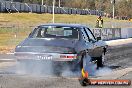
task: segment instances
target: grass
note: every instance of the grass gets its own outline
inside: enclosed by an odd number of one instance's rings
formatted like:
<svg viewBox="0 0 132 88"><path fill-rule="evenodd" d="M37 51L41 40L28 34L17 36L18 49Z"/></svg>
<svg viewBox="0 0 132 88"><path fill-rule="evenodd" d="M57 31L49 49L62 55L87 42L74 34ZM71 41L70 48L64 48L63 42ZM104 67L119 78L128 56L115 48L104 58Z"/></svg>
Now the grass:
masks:
<svg viewBox="0 0 132 88"><path fill-rule="evenodd" d="M5 47L8 52L8 49L7 48L11 49L15 47L18 43L27 37L30 32L31 32L32 28L33 27L40 24L52 22L52 14L43 14L27 13L14 13L10 14L6 13L0 13L0 28L1 26L0 31L0 51L3 51ZM55 22L58 23L62 23L60 22L67 23L83 23L87 24L91 27L94 27L96 22L97 16L91 15L73 15L59 14L55 14ZM112 22L112 20L108 18L104 17L103 16L104 22ZM114 20L116 21L114 22L126 22L124 21ZM16 34L17 36L17 37L15 36Z"/></svg>
<svg viewBox="0 0 132 88"><path fill-rule="evenodd" d="M27 13L12 13L14 14L1 13L0 16L0 21L6 21L7 24L21 25L24 26L24 25L26 26L39 24L52 22L52 14L43 14ZM60 22L69 23L85 23L91 25L89 26L94 26L96 22L97 16L93 15L75 15L71 14L73 15L59 14L55 14L55 21L56 23ZM104 22L108 22L112 21L111 19L104 17L103 16ZM118 21L120 20L116 20L114 21Z"/></svg>

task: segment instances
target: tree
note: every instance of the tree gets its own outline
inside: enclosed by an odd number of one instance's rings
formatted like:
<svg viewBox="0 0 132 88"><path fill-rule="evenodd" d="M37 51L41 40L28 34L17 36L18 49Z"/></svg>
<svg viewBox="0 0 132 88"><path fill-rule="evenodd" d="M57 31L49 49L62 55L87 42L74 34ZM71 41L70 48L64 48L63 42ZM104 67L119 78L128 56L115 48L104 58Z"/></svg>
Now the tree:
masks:
<svg viewBox="0 0 132 88"><path fill-rule="evenodd" d="M117 7L117 11L119 16L125 16L132 17L132 8L131 10L132 6L132 0L120 0L118 3Z"/></svg>
<svg viewBox="0 0 132 88"><path fill-rule="evenodd" d="M109 14L112 14L112 7L111 0L60 0L61 2L61 6L64 7L76 8L85 9L89 9L96 10L94 9L98 10L103 11ZM114 0L116 1L115 4L115 15L122 16L127 16L132 17L132 8L131 10L132 6L132 0ZM20 1L20 2L29 3L41 4L42 2L42 0L23 0L19 0ZM52 1L54 0L43 0L45 2L42 4L52 6ZM58 6L59 0L56 0L56 4L54 5ZM13 1L18 1L16 0Z"/></svg>
<svg viewBox="0 0 132 88"><path fill-rule="evenodd" d="M94 9L96 9L95 5L95 1L97 0L87 0L86 5L87 3L87 8L90 9L96 10Z"/></svg>

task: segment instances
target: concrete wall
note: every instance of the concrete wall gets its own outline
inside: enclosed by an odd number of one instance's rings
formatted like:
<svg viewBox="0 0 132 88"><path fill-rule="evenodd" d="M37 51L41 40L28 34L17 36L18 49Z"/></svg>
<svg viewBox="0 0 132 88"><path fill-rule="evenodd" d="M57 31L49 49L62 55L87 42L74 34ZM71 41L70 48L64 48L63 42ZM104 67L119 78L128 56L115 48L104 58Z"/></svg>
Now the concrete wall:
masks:
<svg viewBox="0 0 132 88"><path fill-rule="evenodd" d="M121 31L121 37L124 38L131 38L132 36L132 28L122 28Z"/></svg>
<svg viewBox="0 0 132 88"><path fill-rule="evenodd" d="M106 40L119 39L121 38L121 28L93 28L92 31L96 38L97 37L101 37L101 39Z"/></svg>
<svg viewBox="0 0 132 88"><path fill-rule="evenodd" d="M101 39L106 40L120 39L123 38L132 38L132 28L93 28L92 31L94 33L95 37L101 37Z"/></svg>

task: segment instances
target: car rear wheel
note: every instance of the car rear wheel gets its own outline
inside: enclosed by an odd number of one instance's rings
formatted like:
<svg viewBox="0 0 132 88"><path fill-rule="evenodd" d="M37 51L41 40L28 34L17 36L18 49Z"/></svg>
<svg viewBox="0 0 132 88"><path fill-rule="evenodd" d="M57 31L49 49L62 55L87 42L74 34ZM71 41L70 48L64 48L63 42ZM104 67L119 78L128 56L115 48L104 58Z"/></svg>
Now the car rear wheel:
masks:
<svg viewBox="0 0 132 88"><path fill-rule="evenodd" d="M97 57L97 69L98 69L104 66L104 56L103 55L99 57Z"/></svg>

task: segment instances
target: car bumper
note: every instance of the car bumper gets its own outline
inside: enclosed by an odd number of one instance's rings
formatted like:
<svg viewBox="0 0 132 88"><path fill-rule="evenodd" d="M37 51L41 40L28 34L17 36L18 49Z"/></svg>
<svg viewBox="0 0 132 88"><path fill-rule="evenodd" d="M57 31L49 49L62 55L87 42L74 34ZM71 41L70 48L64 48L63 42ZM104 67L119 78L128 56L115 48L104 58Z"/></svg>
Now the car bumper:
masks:
<svg viewBox="0 0 132 88"><path fill-rule="evenodd" d="M29 59L38 60L46 60L59 61L72 61L76 59L77 59L77 54L66 54L52 53L41 53L27 52L15 52L16 59L19 60L24 60L28 59L29 61Z"/></svg>

